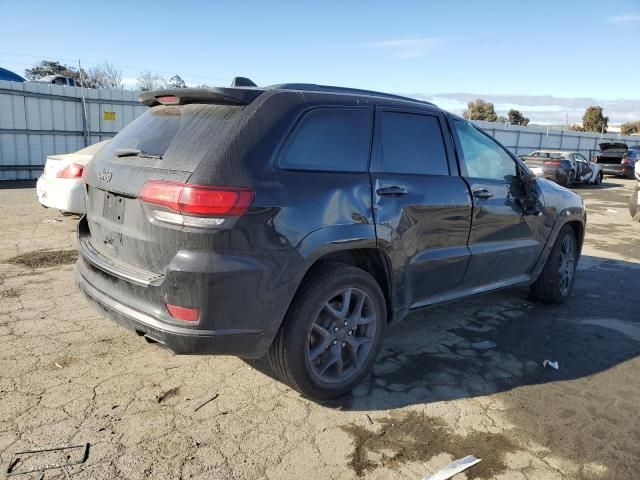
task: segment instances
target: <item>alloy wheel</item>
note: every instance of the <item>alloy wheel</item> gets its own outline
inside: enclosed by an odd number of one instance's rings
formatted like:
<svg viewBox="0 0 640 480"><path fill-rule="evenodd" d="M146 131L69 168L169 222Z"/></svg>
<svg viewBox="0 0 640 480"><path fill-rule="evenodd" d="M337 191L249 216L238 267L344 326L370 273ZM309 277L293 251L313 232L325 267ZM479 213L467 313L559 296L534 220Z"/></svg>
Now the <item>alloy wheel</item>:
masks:
<svg viewBox="0 0 640 480"><path fill-rule="evenodd" d="M560 262L559 271L560 276L559 287L561 292L565 297L569 293L572 281L575 271L575 248L573 239L568 234L563 238L560 250Z"/></svg>
<svg viewBox="0 0 640 480"><path fill-rule="evenodd" d="M312 374L317 380L329 384L342 383L357 373L365 363L370 354L375 342L377 320L373 299L364 291L357 288L345 288L333 294L323 305L317 314L308 333L306 353L307 361Z"/></svg>

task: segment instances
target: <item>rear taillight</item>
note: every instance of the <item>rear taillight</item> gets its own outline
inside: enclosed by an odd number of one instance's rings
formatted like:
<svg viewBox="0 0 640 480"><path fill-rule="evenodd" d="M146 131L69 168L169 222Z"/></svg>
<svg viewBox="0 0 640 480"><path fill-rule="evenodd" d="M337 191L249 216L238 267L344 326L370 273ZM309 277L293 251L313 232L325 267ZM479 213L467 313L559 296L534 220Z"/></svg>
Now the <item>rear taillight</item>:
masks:
<svg viewBox="0 0 640 480"><path fill-rule="evenodd" d="M624 155L621 161L621 164L624 165L631 165L631 162L628 155Z"/></svg>
<svg viewBox="0 0 640 480"><path fill-rule="evenodd" d="M556 166L561 164L561 162L556 160L551 160L553 161L544 161L543 164L546 165L556 165Z"/></svg>
<svg viewBox="0 0 640 480"><path fill-rule="evenodd" d="M252 201L254 194L252 190L246 188L228 187L213 187L163 181L148 181L143 186L138 195L139 199L152 207L156 206L163 207L163 210L154 209L153 213L156 220L164 222L188 226L203 227L210 227L222 224L226 217L237 217L245 213Z"/></svg>
<svg viewBox="0 0 640 480"><path fill-rule="evenodd" d="M64 178L68 179L81 178L84 170L84 166L76 163L71 163L61 170L56 173L56 178Z"/></svg>
<svg viewBox="0 0 640 480"><path fill-rule="evenodd" d="M177 305L167 304L167 309L169 313L173 318L184 321L191 322L196 322L199 317L199 310L197 309L190 308L178 306Z"/></svg>

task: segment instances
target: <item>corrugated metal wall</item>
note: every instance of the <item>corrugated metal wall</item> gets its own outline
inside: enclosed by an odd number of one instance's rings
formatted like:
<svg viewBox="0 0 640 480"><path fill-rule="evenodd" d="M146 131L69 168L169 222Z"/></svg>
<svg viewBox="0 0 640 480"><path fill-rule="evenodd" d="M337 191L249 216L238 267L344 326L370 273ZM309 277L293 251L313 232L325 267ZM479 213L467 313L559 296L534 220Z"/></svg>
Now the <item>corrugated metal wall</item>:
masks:
<svg viewBox="0 0 640 480"><path fill-rule="evenodd" d="M589 158L590 151L599 150L599 143L614 141L626 143L628 145L640 145L640 137L634 136L623 136L616 134L606 134L602 135L594 133L580 132L547 129L543 127L529 127L509 125L479 121L473 122L519 156L540 149L551 149L577 151Z"/></svg>
<svg viewBox="0 0 640 480"><path fill-rule="evenodd" d="M0 81L0 180L29 179L38 178L48 155L72 152L85 146L82 98L82 89L34 82L18 82ZM629 145L640 145L640 137L623 137L613 134L606 134L601 138L600 134L553 130L540 127L524 127L478 121L474 122L518 155L544 148L579 151L588 157L590 150L597 150L599 142L615 140L623 141ZM89 135L87 141L91 144L111 137L147 109L137 101L138 92L100 89L85 89Z"/></svg>
<svg viewBox="0 0 640 480"><path fill-rule="evenodd" d="M72 152L85 146L85 132L81 88L55 85L33 82L18 82L0 81L0 180L29 179L37 178L48 155ZM85 89L85 94L87 109L87 127L88 133L87 144L91 144L111 137L147 109L137 101L138 92L100 89Z"/></svg>

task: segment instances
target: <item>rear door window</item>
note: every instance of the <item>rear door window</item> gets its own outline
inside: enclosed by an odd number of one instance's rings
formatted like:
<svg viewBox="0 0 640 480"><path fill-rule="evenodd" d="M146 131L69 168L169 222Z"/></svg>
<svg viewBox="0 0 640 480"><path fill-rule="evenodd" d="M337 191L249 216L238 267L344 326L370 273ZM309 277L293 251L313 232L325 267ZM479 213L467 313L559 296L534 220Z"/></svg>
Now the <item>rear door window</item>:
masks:
<svg viewBox="0 0 640 480"><path fill-rule="evenodd" d="M304 170L359 172L366 172L368 168L370 146L372 133L372 109L326 108L322 108L309 111L303 116L286 142L280 154L279 165L283 169Z"/></svg>
<svg viewBox="0 0 640 480"><path fill-rule="evenodd" d="M381 148L379 164L375 168L376 172L411 174L449 175L449 170L442 131L438 116L398 112L383 111L381 114L380 137Z"/></svg>

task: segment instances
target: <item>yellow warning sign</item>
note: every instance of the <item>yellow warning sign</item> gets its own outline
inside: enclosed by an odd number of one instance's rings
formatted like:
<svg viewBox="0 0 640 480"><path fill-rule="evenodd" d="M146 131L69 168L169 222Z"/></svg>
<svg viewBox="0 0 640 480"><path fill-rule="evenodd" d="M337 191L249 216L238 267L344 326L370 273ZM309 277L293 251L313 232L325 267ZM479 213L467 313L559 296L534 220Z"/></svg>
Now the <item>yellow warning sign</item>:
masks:
<svg viewBox="0 0 640 480"><path fill-rule="evenodd" d="M103 119L106 121L115 121L116 119L116 112L112 111L104 111L103 114Z"/></svg>

